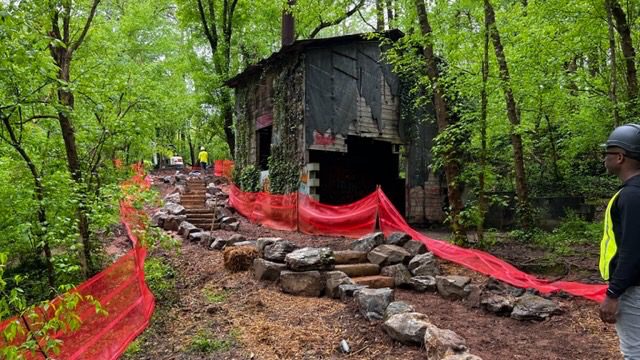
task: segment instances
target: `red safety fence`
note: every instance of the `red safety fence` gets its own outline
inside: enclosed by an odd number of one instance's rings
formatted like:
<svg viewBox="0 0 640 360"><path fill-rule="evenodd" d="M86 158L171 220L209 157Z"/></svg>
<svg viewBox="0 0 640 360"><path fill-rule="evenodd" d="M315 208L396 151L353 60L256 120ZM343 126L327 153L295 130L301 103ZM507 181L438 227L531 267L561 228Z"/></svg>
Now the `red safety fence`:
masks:
<svg viewBox="0 0 640 360"><path fill-rule="evenodd" d="M121 220L134 247L110 266L77 287L73 290L84 296L90 295L101 304L107 315L96 314L94 306L87 302L80 302L75 311L83 323L77 331L51 335L56 339L62 340L60 354L53 357L63 359L88 359L97 360L117 359L126 349L129 343L147 327L155 306L155 299L144 281L144 262L147 250L139 243L136 233L144 229L146 222L144 213L133 206L129 200L121 201L120 210ZM134 176L123 185L124 190L132 186L147 188L151 185L149 179L144 177L142 166L136 166ZM29 354L23 354L30 359L45 359L41 353ZM14 318L0 324L0 331L4 330L9 323L21 320ZM59 303L60 299L55 299L53 303ZM24 339L17 338L14 343Z"/></svg>
<svg viewBox="0 0 640 360"><path fill-rule="evenodd" d="M228 178L231 179L233 171L234 166L234 162L231 160L215 160L214 163L214 175L217 176L223 176Z"/></svg>
<svg viewBox="0 0 640 360"><path fill-rule="evenodd" d="M300 200L298 208L299 224L298 222L299 230L304 233L317 235L336 236L342 236L356 238L375 231L378 205L377 195L375 192L358 201L350 204L338 206L325 205L311 198L307 195L299 195Z"/></svg>
<svg viewBox="0 0 640 360"><path fill-rule="evenodd" d="M490 276L520 288L534 288L546 294L561 290L574 295L597 301L603 301L606 290L606 285L598 284L586 284L575 282L567 282L563 281L551 282L525 273L506 262L490 254L479 250L463 248L450 243L433 239L412 229L406 222L381 189L378 189L379 207L379 215L381 230L386 234L396 231L404 232L425 244L429 250L437 256Z"/></svg>
<svg viewBox="0 0 640 360"><path fill-rule="evenodd" d="M299 194L297 208L293 203L295 195L284 195L288 198L286 206L271 206L277 204L282 195L272 195L265 193L244 193L233 184L229 195L231 205L250 220L274 229L296 230L309 234L333 236L359 237L375 230L377 218L381 229L386 235L395 231L405 232L417 240L422 242L437 256L476 271L503 281L514 286L524 288L534 288L546 294L561 290L574 295L601 302L605 295L606 285L559 281L551 282L520 271L512 265L490 254L479 250L463 248L447 242L433 239L412 229L381 189L354 203L340 206L333 206L322 204L305 195ZM297 223L289 222L296 217L293 213L297 210ZM270 211L255 211L267 207ZM282 219L287 219L285 227Z"/></svg>

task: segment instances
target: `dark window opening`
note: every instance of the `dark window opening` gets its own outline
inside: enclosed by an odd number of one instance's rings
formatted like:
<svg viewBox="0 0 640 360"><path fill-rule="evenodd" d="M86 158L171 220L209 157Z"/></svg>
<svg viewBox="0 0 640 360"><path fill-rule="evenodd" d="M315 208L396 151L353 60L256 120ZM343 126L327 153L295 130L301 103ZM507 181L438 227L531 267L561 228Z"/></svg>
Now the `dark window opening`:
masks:
<svg viewBox="0 0 640 360"><path fill-rule="evenodd" d="M272 126L267 126L257 131L257 151L258 166L261 171L268 170L268 159L271 154Z"/></svg>
<svg viewBox="0 0 640 360"><path fill-rule="evenodd" d="M319 182L318 193L322 203L338 205L354 202L368 195L375 190L377 185L381 185L382 189L399 211L404 215L405 203L405 180L399 177L399 155L391 143L361 137L349 136L347 140L348 153L310 150L310 163L320 163L318 175Z"/></svg>

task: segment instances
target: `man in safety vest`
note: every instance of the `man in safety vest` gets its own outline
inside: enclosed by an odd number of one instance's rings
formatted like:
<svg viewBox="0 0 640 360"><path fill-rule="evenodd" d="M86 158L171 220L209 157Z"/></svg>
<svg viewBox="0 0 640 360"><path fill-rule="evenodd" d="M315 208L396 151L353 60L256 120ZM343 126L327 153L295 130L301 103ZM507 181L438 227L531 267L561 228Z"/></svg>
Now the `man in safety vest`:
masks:
<svg viewBox="0 0 640 360"><path fill-rule="evenodd" d="M606 210L604 222L604 233L600 248L600 259L599 266L602 277L609 282L606 296L599 309L600 317L604 322L615 323L620 342L620 347L625 359L640 359L640 162L640 124L627 124L616 128L610 135L605 145L604 164L608 173L615 175L622 181L622 185L609 202Z"/></svg>
<svg viewBox="0 0 640 360"><path fill-rule="evenodd" d="M208 154L205 150L205 147L201 147L200 150L201 150L198 155L198 161L204 173L206 170L208 162Z"/></svg>

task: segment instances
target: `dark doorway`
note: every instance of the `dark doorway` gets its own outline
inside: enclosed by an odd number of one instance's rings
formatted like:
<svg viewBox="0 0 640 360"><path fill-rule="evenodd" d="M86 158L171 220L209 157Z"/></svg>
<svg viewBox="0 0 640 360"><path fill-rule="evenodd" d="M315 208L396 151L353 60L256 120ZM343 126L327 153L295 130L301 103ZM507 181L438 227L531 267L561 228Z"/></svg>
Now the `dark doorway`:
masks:
<svg viewBox="0 0 640 360"><path fill-rule="evenodd" d="M271 154L272 126L267 126L257 131L257 148L258 152L257 154L258 164L261 171L268 170L268 159Z"/></svg>
<svg viewBox="0 0 640 360"><path fill-rule="evenodd" d="M320 164L318 192L322 203L337 205L344 204L356 201L368 195L376 189L376 185L381 185L383 190L403 216L404 215L405 205L405 180L399 178L399 154L395 153L391 143L361 137L349 136L346 141L348 153L310 150L309 162Z"/></svg>

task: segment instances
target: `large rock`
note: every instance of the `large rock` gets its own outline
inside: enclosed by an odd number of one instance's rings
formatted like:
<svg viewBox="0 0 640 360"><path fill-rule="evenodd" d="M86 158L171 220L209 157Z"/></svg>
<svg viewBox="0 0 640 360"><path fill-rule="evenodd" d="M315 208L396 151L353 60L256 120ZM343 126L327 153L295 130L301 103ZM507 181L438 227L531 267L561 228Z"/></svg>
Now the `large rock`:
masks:
<svg viewBox="0 0 640 360"><path fill-rule="evenodd" d="M428 251L425 245L421 242L414 240L410 240L403 245L403 248L408 251L411 255L412 256L414 256L425 253Z"/></svg>
<svg viewBox="0 0 640 360"><path fill-rule="evenodd" d="M368 320L381 320L388 305L394 301L394 291L388 288L374 289L365 288L367 289L358 290L355 296L358 304L360 313Z"/></svg>
<svg viewBox="0 0 640 360"><path fill-rule="evenodd" d="M354 264L363 263L367 262L367 252L351 250L343 250L341 251L334 251L334 255L336 264Z"/></svg>
<svg viewBox="0 0 640 360"><path fill-rule="evenodd" d="M477 284L471 283L466 285L464 291L468 294L464 301L465 305L472 308L476 308L480 307L481 296L483 291L483 287Z"/></svg>
<svg viewBox="0 0 640 360"><path fill-rule="evenodd" d="M265 245L263 249L263 257L268 260L273 261L280 262L284 262L287 255L298 249L298 246L290 241L286 240L281 240L279 241L274 241L273 243Z"/></svg>
<svg viewBox="0 0 640 360"><path fill-rule="evenodd" d="M403 301L395 301L391 303L386 309L384 315L384 321L388 320L391 316L404 313L408 313L415 312L415 308L411 305Z"/></svg>
<svg viewBox="0 0 640 360"><path fill-rule="evenodd" d="M215 250L222 250L226 247L227 243L227 240L225 239L218 238L213 241L210 246L210 249Z"/></svg>
<svg viewBox="0 0 640 360"><path fill-rule="evenodd" d="M554 302L532 294L526 294L518 298L511 313L511 317L518 320L543 320L553 315L561 313L560 308Z"/></svg>
<svg viewBox="0 0 640 360"><path fill-rule="evenodd" d="M461 299L465 298L468 294L468 288L465 288L467 284L469 284L471 280L469 277L463 276L449 275L451 276L436 276L436 283L439 294L443 297L449 299Z"/></svg>
<svg viewBox="0 0 640 360"><path fill-rule="evenodd" d="M164 205L164 209L166 210L168 214L173 215L182 215L186 213L186 209L182 206L178 204L170 202Z"/></svg>
<svg viewBox="0 0 640 360"><path fill-rule="evenodd" d="M432 252L428 252L426 253L417 255L413 257L409 263L408 268L414 276L433 276L440 275L440 270L438 261Z"/></svg>
<svg viewBox="0 0 640 360"><path fill-rule="evenodd" d="M206 189L207 193L214 195L216 195L222 192L222 190L212 183L209 183Z"/></svg>
<svg viewBox="0 0 640 360"><path fill-rule="evenodd" d="M247 246L251 247L256 248L256 242L254 241L249 240L247 241L235 242L231 243L227 243L227 247L236 247Z"/></svg>
<svg viewBox="0 0 640 360"><path fill-rule="evenodd" d="M186 184L187 181L189 177L185 174L179 174L175 176L176 181L181 184Z"/></svg>
<svg viewBox="0 0 640 360"><path fill-rule="evenodd" d="M271 245L277 241L281 241L282 239L283 238L273 237L265 237L261 238L256 239L256 246L260 256L264 258L264 250L267 245Z"/></svg>
<svg viewBox="0 0 640 360"><path fill-rule="evenodd" d="M446 329L441 329L430 323L426 328L424 339L424 344L427 354L427 359L442 359L449 355L460 353L464 353L467 349L466 340L454 332Z"/></svg>
<svg viewBox="0 0 640 360"><path fill-rule="evenodd" d="M297 271L322 270L330 270L333 268L335 260L333 256L333 251L329 248L313 248L307 247L305 248L299 249L289 253L285 257L285 262L290 270ZM277 242L275 245L281 242Z"/></svg>
<svg viewBox="0 0 640 360"><path fill-rule="evenodd" d="M384 243L384 235L381 231L376 233L368 234L353 242L351 244L350 248L353 250L366 252L368 253L376 247Z"/></svg>
<svg viewBox="0 0 640 360"><path fill-rule="evenodd" d="M411 236L403 232L392 232L387 238L385 242L387 244L401 246L405 245L408 241L412 240Z"/></svg>
<svg viewBox="0 0 640 360"><path fill-rule="evenodd" d="M186 215L168 215L163 224L163 228L166 230L174 231L178 231L179 227L182 222L186 221L187 217Z"/></svg>
<svg viewBox="0 0 640 360"><path fill-rule="evenodd" d="M179 193L168 194L164 199L165 203L169 203L180 204L181 202L181 197Z"/></svg>
<svg viewBox="0 0 640 360"><path fill-rule="evenodd" d="M166 183L171 184L171 185L175 184L175 178L172 176L166 176L164 177L163 178L163 182Z"/></svg>
<svg viewBox="0 0 640 360"><path fill-rule="evenodd" d="M238 231L238 230L240 226L240 222L238 221L231 223L225 223L221 224L221 229L223 230L230 231L234 231L234 232Z"/></svg>
<svg viewBox="0 0 640 360"><path fill-rule="evenodd" d="M196 242L202 244L208 244L211 238L211 233L207 231L199 231L197 232L189 233L187 239L192 242Z"/></svg>
<svg viewBox="0 0 640 360"><path fill-rule="evenodd" d="M400 342L406 345L420 345L424 342L426 328L430 325L427 315L414 312L409 312L405 313L402 313L391 316L384 322L383 329L392 339Z"/></svg>
<svg viewBox="0 0 640 360"><path fill-rule="evenodd" d="M513 296L494 293L485 293L481 298L480 302L480 306L487 311L501 316L509 316L513 310L515 299Z"/></svg>
<svg viewBox="0 0 640 360"><path fill-rule="evenodd" d="M357 292L363 289L367 288L368 287L364 285L350 284L344 284L338 286L338 292L340 299L344 302L345 302L354 297Z"/></svg>
<svg viewBox="0 0 640 360"><path fill-rule="evenodd" d="M380 274L384 276L388 276L394 278L395 287L400 287L406 285L408 285L412 277L411 273L409 271L404 264L403 263L392 265L382 268Z"/></svg>
<svg viewBox="0 0 640 360"><path fill-rule="evenodd" d="M434 292L437 290L436 281L435 277L431 276L417 276L409 279L409 287L418 292L425 292L427 291Z"/></svg>
<svg viewBox="0 0 640 360"><path fill-rule="evenodd" d="M179 235L184 236L182 237L188 238L189 235L193 233L203 231L194 225L187 221L183 221L180 225L178 231Z"/></svg>
<svg viewBox="0 0 640 360"><path fill-rule="evenodd" d="M368 253L367 257L370 262L382 266L391 265L407 261L411 258L411 254L407 251L401 247L394 245L389 245L385 244L377 247Z"/></svg>
<svg viewBox="0 0 640 360"><path fill-rule="evenodd" d="M519 288L512 286L494 278L490 278L485 287L487 291L500 294L507 295L514 297L520 297L525 293L526 289Z"/></svg>
<svg viewBox="0 0 640 360"><path fill-rule="evenodd" d="M256 258L253 263L253 272L255 279L259 280L274 281L279 279L281 272L286 270L286 265L265 260L261 258Z"/></svg>
<svg viewBox="0 0 640 360"><path fill-rule="evenodd" d="M227 243L228 245L247 241L246 237L240 234L232 234L227 241Z"/></svg>
<svg viewBox="0 0 640 360"><path fill-rule="evenodd" d="M283 292L299 296L317 297L321 296L325 286L325 282L322 274L318 271L307 271L303 272L285 271L280 272L280 286Z"/></svg>
<svg viewBox="0 0 640 360"><path fill-rule="evenodd" d="M343 272L339 271L330 271L325 273L326 282L325 291L325 296L332 298L339 298L340 294L338 289L340 285L354 284L350 277Z"/></svg>
<svg viewBox="0 0 640 360"><path fill-rule="evenodd" d="M160 209L153 214L151 218L151 224L154 226L159 227L163 227L164 221L167 219L168 215L167 211L163 209Z"/></svg>

